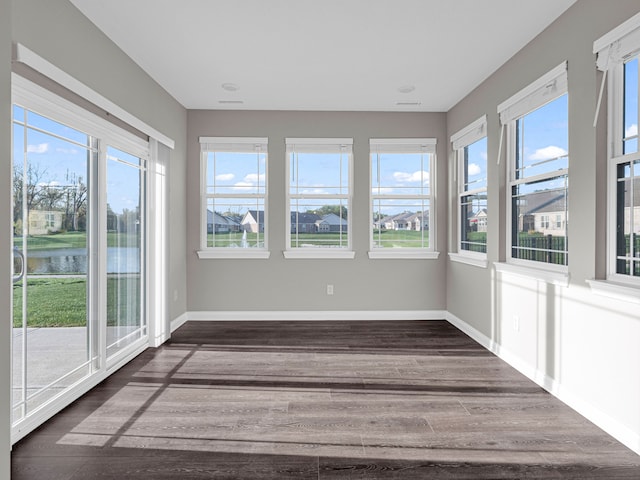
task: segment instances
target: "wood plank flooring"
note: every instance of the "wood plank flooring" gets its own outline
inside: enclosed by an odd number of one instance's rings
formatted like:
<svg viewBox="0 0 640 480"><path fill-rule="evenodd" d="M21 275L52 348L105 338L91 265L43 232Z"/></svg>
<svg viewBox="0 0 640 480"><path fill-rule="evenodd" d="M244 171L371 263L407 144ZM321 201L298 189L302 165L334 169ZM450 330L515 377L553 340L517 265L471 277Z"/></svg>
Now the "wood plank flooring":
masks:
<svg viewBox="0 0 640 480"><path fill-rule="evenodd" d="M150 349L13 447L12 460L13 480L168 479L492 479L640 479L640 458L446 322L375 322L189 322L175 332L170 342L158 349Z"/></svg>

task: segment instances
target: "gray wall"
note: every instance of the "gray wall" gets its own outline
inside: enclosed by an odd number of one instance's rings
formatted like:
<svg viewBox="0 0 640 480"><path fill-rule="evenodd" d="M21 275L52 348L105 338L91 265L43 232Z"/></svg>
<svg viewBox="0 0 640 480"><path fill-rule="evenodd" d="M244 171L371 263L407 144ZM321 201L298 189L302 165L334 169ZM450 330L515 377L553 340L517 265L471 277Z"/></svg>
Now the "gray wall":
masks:
<svg viewBox="0 0 640 480"><path fill-rule="evenodd" d="M186 268L185 264L186 240L185 202L186 110L126 55L67 0L14 0L12 13L13 41L24 45L143 121L175 140L176 146L171 156L169 188L170 192L170 217L169 318L174 319L186 311Z"/></svg>
<svg viewBox="0 0 640 480"><path fill-rule="evenodd" d="M619 0L615 2L604 2L597 0L580 0L564 14L463 100L447 113L448 135L452 134L485 113L488 115L488 185L489 205L488 258L490 262L505 260L505 215L506 201L504 156L500 165L496 164L500 132L496 109L499 104L562 62L568 59L569 97L569 141L570 163L569 208L569 266L572 284L584 285L586 279L594 278L597 270L602 275L604 260L604 218L602 207L604 199L600 193L600 204L596 207L596 187L600 191L604 185L604 178L596 182L596 171L605 176L606 154L602 145L596 145L596 131L592 125L600 77L596 72L592 47L595 40L640 10L637 0ZM484 270L449 262L447 282L447 303L449 310L460 318L466 319L486 336L491 334L491 299L492 293L491 268ZM597 129L600 141L606 137L606 119L602 118ZM602 110L606 112L606 102Z"/></svg>
<svg viewBox="0 0 640 480"><path fill-rule="evenodd" d="M441 310L445 308L446 222L446 135L445 115L441 113L286 112L246 112L190 110L188 114L187 222L188 226L188 310L193 311L366 310ZM268 244L272 256L267 260L199 260L195 253L199 246L199 136L260 136L269 138L268 185L269 221ZM285 137L354 137L354 188L353 223L353 246L357 255L354 260L284 260L286 211L285 204ZM369 247L369 138L436 137L438 141L437 192L437 247L441 252L439 260L370 260L367 254ZM326 284L334 284L334 296L326 296Z"/></svg>
<svg viewBox="0 0 640 480"><path fill-rule="evenodd" d="M11 382L10 369L11 323L10 306L12 289L10 284L11 258L7 254L11 247L11 228L0 228L0 235L0 267L0 426L0 480L8 480L10 476L10 389ZM10 226L12 221L11 194L11 132L11 92L10 88L11 44L11 4L10 0L0 0L0 116L2 120L0 124L0 190L1 194L0 203L0 225Z"/></svg>

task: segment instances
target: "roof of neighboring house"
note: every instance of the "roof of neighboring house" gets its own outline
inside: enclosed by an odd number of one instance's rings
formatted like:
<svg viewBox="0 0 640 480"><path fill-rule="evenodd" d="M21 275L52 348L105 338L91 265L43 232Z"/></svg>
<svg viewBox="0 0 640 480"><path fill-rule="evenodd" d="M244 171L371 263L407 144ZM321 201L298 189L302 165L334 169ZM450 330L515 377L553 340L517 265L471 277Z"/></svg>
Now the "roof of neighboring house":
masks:
<svg viewBox="0 0 640 480"><path fill-rule="evenodd" d="M385 223L404 221L406 221L412 216L416 214L412 212L404 212L399 214L387 216L380 220L380 223Z"/></svg>
<svg viewBox="0 0 640 480"><path fill-rule="evenodd" d="M313 213L291 212L291 222L301 224L314 224L322 218L318 215Z"/></svg>
<svg viewBox="0 0 640 480"><path fill-rule="evenodd" d="M326 223L330 225L345 225L345 227L348 223L346 219L342 218L337 215L333 213L330 213L325 215L315 223Z"/></svg>
<svg viewBox="0 0 640 480"><path fill-rule="evenodd" d="M239 220L233 217L223 215L217 212L212 212L211 210L207 210L207 224L226 225L235 225L239 224Z"/></svg>
<svg viewBox="0 0 640 480"><path fill-rule="evenodd" d="M567 206L565 191L552 190L554 191L548 191L534 192L523 197L522 214L529 215L540 213L562 212L566 210Z"/></svg>

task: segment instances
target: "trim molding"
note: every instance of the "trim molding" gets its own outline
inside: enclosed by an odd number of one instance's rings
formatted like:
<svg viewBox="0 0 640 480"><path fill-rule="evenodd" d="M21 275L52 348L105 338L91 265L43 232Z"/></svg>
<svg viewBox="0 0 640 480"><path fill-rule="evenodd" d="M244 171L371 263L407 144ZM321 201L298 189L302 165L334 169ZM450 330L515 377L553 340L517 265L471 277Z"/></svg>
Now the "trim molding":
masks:
<svg viewBox="0 0 640 480"><path fill-rule="evenodd" d="M357 321L412 320L446 320L446 310L393 310L386 311L372 310L370 311L195 311L187 312L186 316L189 321L307 321L342 321L346 320ZM172 324L172 331L175 322L177 326L177 318Z"/></svg>
<svg viewBox="0 0 640 480"><path fill-rule="evenodd" d="M531 365L514 352L505 348L450 312L446 312L446 320L503 360L517 370L564 403L582 415L632 450L640 456L640 434L630 429L624 424L613 418L587 401L582 396L568 388L564 387L562 383L550 377L542 371Z"/></svg>
<svg viewBox="0 0 640 480"><path fill-rule="evenodd" d="M172 334L174 331L185 323L189 320L187 311L170 322L170 330Z"/></svg>

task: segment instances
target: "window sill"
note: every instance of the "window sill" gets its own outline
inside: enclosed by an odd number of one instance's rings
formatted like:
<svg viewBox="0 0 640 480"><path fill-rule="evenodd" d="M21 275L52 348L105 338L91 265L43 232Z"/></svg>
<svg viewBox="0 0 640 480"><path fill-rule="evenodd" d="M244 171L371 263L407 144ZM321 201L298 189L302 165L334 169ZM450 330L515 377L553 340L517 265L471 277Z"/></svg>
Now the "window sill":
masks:
<svg viewBox="0 0 640 480"><path fill-rule="evenodd" d="M569 285L570 276L568 270L547 269L530 266L511 263L498 262L494 262L494 266L497 272L506 273L532 278L552 284L565 287Z"/></svg>
<svg viewBox="0 0 640 480"><path fill-rule="evenodd" d="M635 286L608 280L599 280L594 279L590 280L585 280L590 287L591 291L595 294L614 299L634 303L640 303L640 285Z"/></svg>
<svg viewBox="0 0 640 480"><path fill-rule="evenodd" d="M412 249L407 249L407 250L396 248L397 249L390 248L388 249L378 249L367 252L370 259L427 259L427 260L439 258L439 252L429 251L424 251Z"/></svg>
<svg viewBox="0 0 640 480"><path fill-rule="evenodd" d="M222 249L201 250L197 251L198 258L201 259L268 259L270 256L270 251L261 249L226 248L220 248Z"/></svg>
<svg viewBox="0 0 640 480"><path fill-rule="evenodd" d="M304 248L300 248L302 249L288 250L283 251L284 258L287 259L354 259L355 256L355 252L351 250L335 249L326 249Z"/></svg>
<svg viewBox="0 0 640 480"><path fill-rule="evenodd" d="M486 254L459 253L449 253L448 255L451 261L465 264L482 268L487 268L488 263Z"/></svg>

